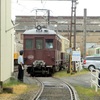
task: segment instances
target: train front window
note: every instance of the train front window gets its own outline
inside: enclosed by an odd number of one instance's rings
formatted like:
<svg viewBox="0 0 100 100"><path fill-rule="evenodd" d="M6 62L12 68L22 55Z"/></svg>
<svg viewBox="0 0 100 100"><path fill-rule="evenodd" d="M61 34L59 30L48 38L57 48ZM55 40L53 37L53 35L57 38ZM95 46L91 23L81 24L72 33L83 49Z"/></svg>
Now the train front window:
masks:
<svg viewBox="0 0 100 100"><path fill-rule="evenodd" d="M36 49L43 49L43 40L41 39L36 39Z"/></svg>
<svg viewBox="0 0 100 100"><path fill-rule="evenodd" d="M25 41L25 49L32 49L33 47L33 40L32 39L28 39L26 40Z"/></svg>
<svg viewBox="0 0 100 100"><path fill-rule="evenodd" d="M46 48L53 48L53 39L46 39Z"/></svg>

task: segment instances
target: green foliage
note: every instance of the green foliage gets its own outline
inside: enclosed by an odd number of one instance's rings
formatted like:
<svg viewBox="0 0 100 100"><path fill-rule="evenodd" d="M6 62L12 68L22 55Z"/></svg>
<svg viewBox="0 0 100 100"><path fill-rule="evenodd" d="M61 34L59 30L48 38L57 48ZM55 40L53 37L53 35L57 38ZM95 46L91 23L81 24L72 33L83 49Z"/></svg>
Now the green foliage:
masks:
<svg viewBox="0 0 100 100"><path fill-rule="evenodd" d="M77 85L79 86L74 86L74 87L79 95L84 95L90 97L88 96L92 97L96 96L100 96L100 91L99 89L96 93L94 88L90 88L84 87ZM83 91L84 91L84 92L83 93Z"/></svg>
<svg viewBox="0 0 100 100"><path fill-rule="evenodd" d="M9 81L3 84L4 87L6 87L14 85L25 84L20 82L19 81L12 77L11 77Z"/></svg>
<svg viewBox="0 0 100 100"><path fill-rule="evenodd" d="M85 74L89 72L87 69L84 69L79 72L67 73L67 70L63 70L55 73L53 76L56 77L63 77L74 76L82 74Z"/></svg>

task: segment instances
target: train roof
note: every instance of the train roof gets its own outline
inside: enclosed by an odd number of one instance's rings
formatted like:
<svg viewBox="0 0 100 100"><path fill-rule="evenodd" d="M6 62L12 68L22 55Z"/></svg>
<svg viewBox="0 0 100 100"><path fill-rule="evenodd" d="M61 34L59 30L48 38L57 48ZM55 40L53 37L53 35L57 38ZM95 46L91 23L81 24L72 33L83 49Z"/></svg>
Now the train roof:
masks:
<svg viewBox="0 0 100 100"><path fill-rule="evenodd" d="M39 30L37 29L26 30L23 34L47 34L47 35L51 34L55 34L57 33L53 30L52 30L45 28L43 28Z"/></svg>

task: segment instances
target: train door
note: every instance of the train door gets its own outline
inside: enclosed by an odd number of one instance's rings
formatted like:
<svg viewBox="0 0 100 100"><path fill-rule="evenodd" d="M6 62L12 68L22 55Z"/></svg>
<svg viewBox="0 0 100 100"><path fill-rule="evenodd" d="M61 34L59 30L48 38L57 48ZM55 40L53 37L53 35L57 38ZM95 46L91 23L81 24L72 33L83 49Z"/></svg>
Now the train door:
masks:
<svg viewBox="0 0 100 100"><path fill-rule="evenodd" d="M48 66L49 65L54 65L54 60L55 56L54 49L54 45L53 41L55 40L51 39L45 39L45 60Z"/></svg>
<svg viewBox="0 0 100 100"><path fill-rule="evenodd" d="M35 48L36 46L35 53L35 60L44 60L44 39L42 38L35 38Z"/></svg>

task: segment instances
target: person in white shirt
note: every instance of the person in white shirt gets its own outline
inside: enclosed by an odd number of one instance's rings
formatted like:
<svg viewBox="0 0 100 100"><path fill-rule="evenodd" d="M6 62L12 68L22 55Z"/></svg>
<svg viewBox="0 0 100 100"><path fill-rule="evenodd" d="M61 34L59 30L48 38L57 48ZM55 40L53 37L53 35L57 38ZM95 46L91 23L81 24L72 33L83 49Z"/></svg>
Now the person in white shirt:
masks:
<svg viewBox="0 0 100 100"><path fill-rule="evenodd" d="M18 58L18 80L22 82L23 82L24 72L24 62L23 55L23 51L20 51L20 54Z"/></svg>

